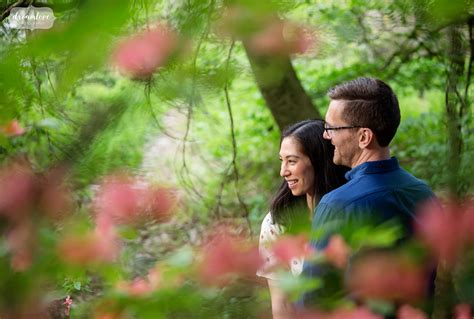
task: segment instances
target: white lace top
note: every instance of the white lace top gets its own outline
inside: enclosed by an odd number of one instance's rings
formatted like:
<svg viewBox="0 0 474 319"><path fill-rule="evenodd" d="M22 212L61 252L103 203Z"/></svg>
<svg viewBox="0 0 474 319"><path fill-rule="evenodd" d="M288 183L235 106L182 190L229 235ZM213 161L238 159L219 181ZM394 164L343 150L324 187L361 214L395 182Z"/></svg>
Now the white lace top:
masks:
<svg viewBox="0 0 474 319"><path fill-rule="evenodd" d="M262 222L259 240L259 248L260 254L264 260L263 267L256 272L258 276L274 280L278 280L278 275L275 271L275 266L279 264L271 250L271 246L284 231L283 226L273 222L271 213L269 211ZM303 268L304 258L293 258L290 265L288 265L293 275L296 276L301 274Z"/></svg>

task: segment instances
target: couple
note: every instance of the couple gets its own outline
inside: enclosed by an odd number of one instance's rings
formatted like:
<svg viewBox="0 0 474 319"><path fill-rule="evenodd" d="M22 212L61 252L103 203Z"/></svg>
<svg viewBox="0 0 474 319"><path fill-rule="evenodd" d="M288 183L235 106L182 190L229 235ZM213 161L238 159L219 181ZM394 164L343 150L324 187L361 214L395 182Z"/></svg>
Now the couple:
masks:
<svg viewBox="0 0 474 319"><path fill-rule="evenodd" d="M292 125L283 132L280 150L281 169L280 175L285 179L270 204L270 211L263 220L260 238L260 250L266 264L257 274L267 279L271 297L273 318L292 318L293 307L278 286L278 277L270 271L276 262L268 246L297 219L302 210L306 216L312 216L312 230L322 230L324 235L311 242L311 246L318 250L324 249L330 236L340 229L329 226L336 224L340 227L369 219L378 223L394 219L400 222L407 234L411 233L417 205L435 196L426 184L413 176L400 167L396 158L390 156L389 144L394 136L400 122L400 112L397 97L387 84L379 80L371 78L360 78L340 84L329 90L330 103L326 115L325 121L315 120L307 120ZM304 276L313 277L318 275L318 267L303 264L303 260L293 259L290 266L294 276L304 272ZM304 303L311 303L311 297L307 293Z"/></svg>

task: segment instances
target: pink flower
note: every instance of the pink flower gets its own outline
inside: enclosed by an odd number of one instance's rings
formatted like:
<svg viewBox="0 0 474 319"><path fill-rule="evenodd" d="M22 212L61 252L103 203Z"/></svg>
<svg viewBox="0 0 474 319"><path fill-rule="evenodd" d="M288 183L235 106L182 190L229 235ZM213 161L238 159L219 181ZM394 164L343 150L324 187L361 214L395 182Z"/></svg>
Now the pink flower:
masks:
<svg viewBox="0 0 474 319"><path fill-rule="evenodd" d="M363 307L359 307L352 309L338 309L332 312L324 312L316 310L306 310L298 312L297 318L300 319L381 319L384 317L374 314L365 308Z"/></svg>
<svg viewBox="0 0 474 319"><path fill-rule="evenodd" d="M72 208L72 196L71 191L65 184L64 177L66 172L62 169L56 168L46 174L41 185L41 193L39 201L40 206L47 216L54 219L57 219L64 216Z"/></svg>
<svg viewBox="0 0 474 319"><path fill-rule="evenodd" d="M202 281L207 284L224 285L228 283L234 276L254 276L256 272L262 265L262 261L257 246L246 242L243 238L226 234L219 234L212 238L203 249L202 255L203 259L199 267L199 274Z"/></svg>
<svg viewBox="0 0 474 319"><path fill-rule="evenodd" d="M66 316L69 316L70 314L70 310L73 303L73 302L72 298L68 295L65 299L63 304L66 306L65 313Z"/></svg>
<svg viewBox="0 0 474 319"><path fill-rule="evenodd" d="M13 269L20 272L27 270L30 266L32 262L33 255L34 233L34 229L32 224L30 220L25 220L15 224L12 228L7 234L6 242L12 256L11 264Z"/></svg>
<svg viewBox="0 0 474 319"><path fill-rule="evenodd" d="M94 201L94 210L96 213L96 223L98 228L103 231L107 231L119 224L134 224L150 218L159 222L165 222L170 219L177 205L177 201L171 189L163 187L148 187L148 185L141 185L130 178L124 176L108 177L99 187L99 191Z"/></svg>
<svg viewBox="0 0 474 319"><path fill-rule="evenodd" d="M134 185L132 180L126 177L109 177L100 187L99 193L94 202L94 209L97 214L98 224L116 223L123 224L127 224L134 223L140 217L142 194Z"/></svg>
<svg viewBox="0 0 474 319"><path fill-rule="evenodd" d="M443 204L436 202L430 202L423 206L419 215L419 222L416 226L417 233L421 240L432 252L438 258L447 261L449 265L453 265L468 246L474 244L474 232L471 230L474 229L474 203L471 199L466 201L458 203L454 202L448 202Z"/></svg>
<svg viewBox="0 0 474 319"><path fill-rule="evenodd" d="M74 264L83 265L112 262L117 258L120 248L116 237L113 233L105 234L89 233L84 235L71 235L66 237L59 243L58 252L60 257L65 261Z"/></svg>
<svg viewBox="0 0 474 319"><path fill-rule="evenodd" d="M364 256L359 256L351 265L351 270L348 281L348 286L353 295L362 299L381 299L395 301L417 301L424 297L427 287L428 279L427 274L424 268L412 262L404 256L388 253L371 253Z"/></svg>
<svg viewBox="0 0 474 319"><path fill-rule="evenodd" d="M156 268L154 268L150 270L147 276L147 279L152 289L156 289L161 285L163 278L162 279L163 276L161 272Z"/></svg>
<svg viewBox="0 0 474 319"><path fill-rule="evenodd" d="M324 251L324 255L329 262L333 264L337 267L343 269L346 267L347 263L351 250L344 240L341 235L335 235L330 238L329 242Z"/></svg>
<svg viewBox="0 0 474 319"><path fill-rule="evenodd" d="M430 201L422 207L419 216L419 222L416 224L417 232L421 239L437 257L445 260L452 264L457 258L463 246L462 235L462 215L454 212L458 211L457 205L449 204L444 209L440 202Z"/></svg>
<svg viewBox="0 0 474 319"><path fill-rule="evenodd" d="M351 310L337 310L332 314L330 318L333 319L382 319L383 317L379 315L374 314L370 311L367 309L362 307L358 307L358 308Z"/></svg>
<svg viewBox="0 0 474 319"><path fill-rule="evenodd" d="M471 319L472 317L471 306L468 304L459 304L455 307L455 311L454 309L455 316L454 319Z"/></svg>
<svg viewBox="0 0 474 319"><path fill-rule="evenodd" d="M398 310L397 313L397 319L428 319L428 316L422 311L407 304L403 304Z"/></svg>
<svg viewBox="0 0 474 319"><path fill-rule="evenodd" d="M13 120L1 127L0 128L0 132L7 136L19 136L24 134L25 133L25 129L21 127L18 121L19 120Z"/></svg>
<svg viewBox="0 0 474 319"><path fill-rule="evenodd" d="M13 163L13 164L3 168L0 172L0 215L3 215L13 221L17 221L26 217L31 211L35 201L36 193L36 180L30 168L25 163Z"/></svg>
<svg viewBox="0 0 474 319"><path fill-rule="evenodd" d="M285 235L280 237L279 237L277 241L273 244L272 249L273 252L278 259L286 264L290 263L292 259L297 258L304 258L310 255L312 251L307 239L306 236L302 235L293 236L289 235Z"/></svg>
<svg viewBox="0 0 474 319"><path fill-rule="evenodd" d="M260 55L285 55L297 53L302 54L309 50L314 43L314 39L308 30L302 27L287 21L276 20L267 24L258 32L249 38L246 42L250 50L254 53Z"/></svg>
<svg viewBox="0 0 474 319"><path fill-rule="evenodd" d="M154 187L144 191L144 200L143 204L145 210L152 219L159 222L163 222L168 221L172 217L174 209L176 208L176 198L173 194L173 190L168 188L160 187Z"/></svg>
<svg viewBox="0 0 474 319"><path fill-rule="evenodd" d="M155 268L150 270L146 278L145 279L139 278L134 279L132 282L122 282L118 283L117 288L121 291L129 295L134 296L144 296L151 293L158 288L161 283L162 279L161 273Z"/></svg>
<svg viewBox="0 0 474 319"><path fill-rule="evenodd" d="M138 278L130 282L122 282L118 283L117 288L121 291L129 295L134 296L143 296L148 294L152 292L153 290L149 282L143 279L139 278Z"/></svg>
<svg viewBox="0 0 474 319"><path fill-rule="evenodd" d="M161 25L155 27L144 31L125 40L117 46L112 57L113 64L117 66L124 73L135 79L148 79L159 67L164 65L170 57L176 50L178 46L178 37L172 30L165 26Z"/></svg>

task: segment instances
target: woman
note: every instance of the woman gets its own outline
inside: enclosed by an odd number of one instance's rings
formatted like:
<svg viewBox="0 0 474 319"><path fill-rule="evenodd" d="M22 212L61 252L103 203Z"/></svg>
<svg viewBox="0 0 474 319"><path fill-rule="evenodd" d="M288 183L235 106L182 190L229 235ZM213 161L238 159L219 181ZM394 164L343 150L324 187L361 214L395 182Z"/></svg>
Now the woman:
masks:
<svg viewBox="0 0 474 319"><path fill-rule="evenodd" d="M299 221L303 221L307 225L311 218L315 207L323 195L340 186L345 182L344 174L348 169L332 164L334 149L328 140L323 139L324 125L322 120L306 120L289 126L283 133L280 145L280 156L281 166L280 175L284 178L270 205L270 211L265 217L262 223L260 238L260 251L265 261L264 267L256 274L267 279L271 297L273 318L291 318L293 309L291 304L278 286L278 278L275 273L271 273L271 268L277 263L268 246L284 232L296 227ZM293 275L298 275L302 272L303 260L293 259L290 266Z"/></svg>

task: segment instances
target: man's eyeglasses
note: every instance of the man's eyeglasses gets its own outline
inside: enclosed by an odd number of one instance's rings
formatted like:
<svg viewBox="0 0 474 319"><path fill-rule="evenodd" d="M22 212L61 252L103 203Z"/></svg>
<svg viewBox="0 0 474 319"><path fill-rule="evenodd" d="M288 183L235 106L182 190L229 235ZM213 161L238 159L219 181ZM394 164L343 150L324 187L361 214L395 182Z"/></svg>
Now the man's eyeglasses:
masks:
<svg viewBox="0 0 474 319"><path fill-rule="evenodd" d="M362 126L353 125L351 126L346 126L332 127L327 125L327 123L324 123L324 128L325 132L329 135L332 136L332 132L330 131L335 131L345 129L362 128Z"/></svg>

